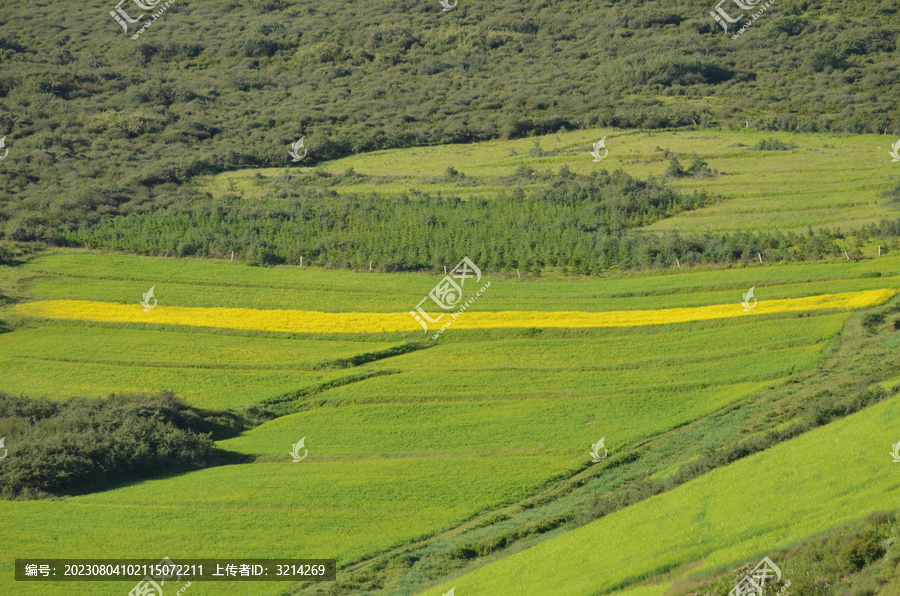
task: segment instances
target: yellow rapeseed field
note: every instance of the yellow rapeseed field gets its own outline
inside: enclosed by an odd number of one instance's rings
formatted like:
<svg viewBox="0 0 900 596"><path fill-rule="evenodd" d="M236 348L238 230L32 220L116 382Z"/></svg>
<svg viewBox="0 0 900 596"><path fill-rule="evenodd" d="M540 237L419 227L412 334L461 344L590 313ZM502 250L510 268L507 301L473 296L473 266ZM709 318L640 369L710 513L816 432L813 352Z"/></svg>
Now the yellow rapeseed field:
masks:
<svg viewBox="0 0 900 596"><path fill-rule="evenodd" d="M47 318L106 322L151 323L266 331L312 333L364 333L422 331L422 327L408 312L392 313L373 313L361 312L333 313L293 310L268 310L237 308L187 307L160 305L146 313L140 305L74 300L53 300L17 304L15 310L21 314ZM429 333L451 320L451 329L513 328L573 328L641 326L822 309L856 309L882 303L897 293L897 289L880 289L788 299L760 301L749 313L738 303L707 306L649 310L592 312L578 311L509 311L489 312L467 311L452 320L453 313L445 313L438 323L429 326Z"/></svg>

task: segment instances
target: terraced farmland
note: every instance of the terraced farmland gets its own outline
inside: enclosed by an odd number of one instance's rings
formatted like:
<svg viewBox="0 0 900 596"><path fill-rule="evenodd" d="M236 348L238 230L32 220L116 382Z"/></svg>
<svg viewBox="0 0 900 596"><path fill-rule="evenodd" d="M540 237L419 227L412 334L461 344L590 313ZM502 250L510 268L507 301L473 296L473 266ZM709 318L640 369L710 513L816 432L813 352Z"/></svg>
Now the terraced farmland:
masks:
<svg viewBox="0 0 900 596"><path fill-rule="evenodd" d="M4 2L0 21L0 596L787 596L900 596L900 4L895 0L765 3L601 1L577 2L213 0L204 2L110 0L101 4ZM132 576L132 563L167 560L227 571L154 586ZM328 560L326 582L295 571L302 560ZM65 560L85 562L79 581L65 581ZM261 582L250 563L280 559ZM129 580L106 581L126 559Z"/></svg>
<svg viewBox="0 0 900 596"><path fill-rule="evenodd" d="M750 558L761 559L766 553L883 509L894 510L900 498L900 476L884 450L885 438L900 436L900 398L896 398L724 468L712 472L669 493L655 497L627 509L425 592L426 596L442 594L454 585L459 593L510 595L519 594L523 585L539 594L571 596L608 593L618 588L686 564L676 576L688 577ZM794 593L813 594L816 578L799 577L788 568L781 570L792 582ZM624 595L663 593L669 585L616 592ZM884 593L894 593L900 586L897 576L885 580ZM584 568L603 568L603 574L584 574Z"/></svg>
<svg viewBox="0 0 900 596"><path fill-rule="evenodd" d="M601 167L610 170L621 169L636 177L663 176L672 154L683 160L693 153L705 160L716 176L668 180L672 187L683 191L704 190L725 200L654 223L649 230L705 231L778 229L784 231L804 231L809 227L840 227L846 229L900 215L898 207L879 195L897 182L888 154L891 145L883 135L819 135L749 130L657 131L626 131L609 129L552 134L523 139L372 152L331 161L312 170L340 174L348 170L372 178L368 181L337 184L331 188L339 193L405 194L411 188L469 199L490 199L509 188L506 178L523 166L539 171L557 170L564 166L581 175ZM259 200L267 194L267 181L284 174L282 167L229 172L205 178L201 187L219 197L228 193ZM603 136L610 153L602 164L592 163L588 152L592 144ZM759 150L759 143L775 139L785 148L781 150ZM455 179L440 175L449 165L464 175Z"/></svg>
<svg viewBox="0 0 900 596"><path fill-rule="evenodd" d="M521 280L492 276L490 289L460 321L515 309L536 314L519 328L451 329L437 341L423 342L421 331L407 313L437 280L427 276L291 268L255 269L227 262L178 261L64 250L0 272L5 288L20 301L0 311L14 330L0 336L4 391L55 398L170 389L201 408L226 409L278 400L297 410L218 443L221 448L248 456L247 462L143 481L97 493L51 501L0 502L0 524L9 540L0 546L0 564L10 565L15 557L225 557L336 557L344 570L385 552L441 537L461 524L512 506L581 474L603 483L604 464L590 466L589 447L603 436L612 455L719 416L772 391L790 393L794 384L817 375L858 310L881 304L900 289L900 258L831 264L615 275L603 278ZM368 333L348 326L323 334L192 326L165 316L166 308L216 308L293 309L327 297L320 312L346 313L400 312L413 327ZM663 308L715 308L723 303L738 316L648 326L559 328L551 320L561 305L601 317L626 307L637 315ZM633 547L646 554L601 580L578 576L588 592L696 558L701 551L674 538L668 555L647 543ZM64 298L156 316L103 322L42 316L42 301ZM642 504L594 524L648 540L654 505ZM122 585L77 584L14 586L22 594L116 593ZM712 567L756 554L757 547L743 541L708 562ZM795 524L769 542L827 529L826 517ZM694 495L709 493L726 482L711 474L679 490ZM285 584L245 583L239 587L246 594L276 594L287 588ZM481 572L458 580L481 594L496 589ZM150 286L156 286L160 306L146 314L137 303ZM737 302L754 283L760 306L747 315ZM309 459L292 464L287 451L304 436ZM890 502L885 478L874 485L872 507ZM840 303L816 303L822 294L863 291ZM429 579L405 580L390 593L413 593ZM231 586L192 584L191 593L216 595ZM799 309L766 308L767 302L801 300ZM519 558L513 557L488 576L502 578ZM723 549L712 526L707 548ZM593 526L564 535L578 541ZM683 507L679 492L671 492L672 508ZM855 519L846 507L834 522ZM4 575L0 590L13 589ZM67 541L55 540L62 527Z"/></svg>
<svg viewBox="0 0 900 596"><path fill-rule="evenodd" d="M405 313L326 313L311 311L272 310L268 311L244 309L164 307L155 312L142 310L130 305L68 300L35 302L18 307L17 312L25 315L67 320L122 323L139 322L150 323L154 322L185 326L301 333L339 333L350 329L360 333L399 332L415 330L417 322ZM568 328L622 327L667 324L735 317L750 312L733 304L703 307L632 311L608 311L596 313L576 311L510 311L471 313L454 326L458 329L527 328L531 327ZM859 308L881 304L895 294L895 290L881 289L867 291L783 300L770 300L763 304L757 314L767 314L826 309Z"/></svg>
<svg viewBox="0 0 900 596"><path fill-rule="evenodd" d="M273 398L298 389L331 381L342 376L335 370L314 370L312 365L390 346L387 342L331 342L254 337L244 337L237 341L229 336L154 330L116 329L101 331L94 327L64 325L21 330L0 336L0 364L4 369L5 391L62 398L78 396L105 396L113 392L154 391L175 388L196 406L224 409Z"/></svg>

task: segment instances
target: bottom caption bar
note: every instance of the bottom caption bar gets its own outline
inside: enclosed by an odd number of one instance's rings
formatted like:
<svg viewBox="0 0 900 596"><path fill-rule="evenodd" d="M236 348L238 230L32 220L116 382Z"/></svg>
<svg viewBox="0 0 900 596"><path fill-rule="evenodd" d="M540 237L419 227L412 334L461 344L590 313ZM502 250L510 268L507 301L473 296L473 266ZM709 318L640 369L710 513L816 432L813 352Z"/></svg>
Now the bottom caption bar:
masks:
<svg viewBox="0 0 900 596"><path fill-rule="evenodd" d="M161 560L155 559L15 559L15 581L146 581L149 588L161 586L167 580L173 583L184 581L336 581L336 559L181 559L173 561L167 557Z"/></svg>

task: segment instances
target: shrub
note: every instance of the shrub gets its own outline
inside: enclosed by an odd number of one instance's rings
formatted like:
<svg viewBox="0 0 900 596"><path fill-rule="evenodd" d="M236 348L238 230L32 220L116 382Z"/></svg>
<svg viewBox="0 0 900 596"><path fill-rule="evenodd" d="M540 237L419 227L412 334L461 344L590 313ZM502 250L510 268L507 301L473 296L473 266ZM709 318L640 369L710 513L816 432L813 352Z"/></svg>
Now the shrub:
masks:
<svg viewBox="0 0 900 596"><path fill-rule="evenodd" d="M869 528L864 531L854 536L845 547L841 550L840 555L849 571L857 571L874 561L882 557L885 553L885 549L880 542L874 528Z"/></svg>
<svg viewBox="0 0 900 596"><path fill-rule="evenodd" d="M205 419L203 413L193 409L168 391L155 395L113 395L106 399L74 399L64 404L45 399L29 399L0 394L0 423L13 430L7 444L9 454L0 470L0 494L13 498L31 495L52 494L57 495L83 492L114 483L165 473L199 468L221 454L213 445L211 436L223 423Z"/></svg>
<svg viewBox="0 0 900 596"><path fill-rule="evenodd" d="M759 141L753 148L754 150L765 151L780 151L793 149L796 146L792 144L787 144L775 138L769 138Z"/></svg>
<svg viewBox="0 0 900 596"><path fill-rule="evenodd" d="M847 66L844 55L837 49L832 44L828 44L813 51L807 56L807 64L816 72L821 72L832 69L837 70L843 70Z"/></svg>
<svg viewBox="0 0 900 596"><path fill-rule="evenodd" d="M803 32L808 23L804 18L792 15L777 19L772 24L772 31L779 33L784 33L790 36L796 36Z"/></svg>
<svg viewBox="0 0 900 596"><path fill-rule="evenodd" d="M675 178L697 176L704 172L709 174L713 174L707 167L708 164L701 158L695 155L687 168L684 168L676 157L672 156L666 172L667 175Z"/></svg>
<svg viewBox="0 0 900 596"><path fill-rule="evenodd" d="M875 333L880 325L884 323L886 315L882 313L871 313L864 316L863 321L863 325L869 333Z"/></svg>

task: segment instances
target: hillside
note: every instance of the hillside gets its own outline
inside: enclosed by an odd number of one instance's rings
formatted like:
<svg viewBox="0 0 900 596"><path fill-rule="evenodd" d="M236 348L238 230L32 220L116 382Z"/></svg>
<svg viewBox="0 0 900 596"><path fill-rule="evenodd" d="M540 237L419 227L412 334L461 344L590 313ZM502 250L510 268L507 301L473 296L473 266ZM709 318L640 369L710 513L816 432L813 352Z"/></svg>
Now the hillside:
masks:
<svg viewBox="0 0 900 596"><path fill-rule="evenodd" d="M770 130L900 134L894 88L900 73L896 39L900 16L893 2L777 4L736 40L721 31L705 2L675 3L536 1L499 6L475 0L444 14L438 3L378 0L361 5L329 0L312 5L292 0L176 2L135 41L105 11L83 2L0 7L0 133L10 153L0 165L0 220L4 237L19 241L69 242L62 234L118 214L146 212L199 196L186 182L199 173L242 167L289 164L288 146L303 135L310 154L305 164L386 148L463 142L602 127L736 126Z"/></svg>
<svg viewBox="0 0 900 596"><path fill-rule="evenodd" d="M316 167L246 169L198 178L197 187L207 198L178 199L162 210L119 217L65 237L70 244L121 249L145 254L228 257L256 264L305 264L384 271L441 270L453 254L466 254L489 267L505 271L593 274L613 268L666 267L704 263L795 261L870 256L900 248L898 177L883 135L849 136L710 129L699 131L570 132L517 140L380 151L331 161ZM591 160L588 149L602 133L610 152L600 164ZM677 174L695 168L691 175Z"/></svg>
<svg viewBox="0 0 900 596"><path fill-rule="evenodd" d="M756 596L900 596L900 7L895 0L688 0L526 0L496 4L480 0L108 0L97 2L0 4L0 595L149 596L137 573L117 578L23 575L22 563L56 559L205 561L206 569L258 560L327 560L335 576L270 573L263 582L194 574L149 590L156 596L720 596L758 580Z"/></svg>
<svg viewBox="0 0 900 596"><path fill-rule="evenodd" d="M331 586L241 583L244 593L413 594L541 541L554 550L557 535L571 540L623 517L637 521L621 531L641 533L652 495L672 503L734 473L728 465L756 452L774 467L799 444L823 447L831 422L890 398L878 384L896 378L896 294L900 288L900 262L896 256L803 265L754 265L732 269L699 268L590 277L517 278L485 273L491 285L463 317L503 320L516 311L536 315L528 326L462 325L428 344L408 312L440 276L327 270L309 267L253 268L240 262L144 257L68 249L0 269L0 283L11 301L0 309L8 333L0 334L0 359L6 391L54 400L171 389L210 420L244 420L214 444L231 458L166 475L147 468L139 480L47 499L0 501L0 517L9 542L0 548L0 563L23 557L188 556L333 556L339 563L339 581ZM295 315L314 320L336 314L388 316L399 311L412 322L409 329L377 331L346 326L311 333L247 327L209 326L177 318L179 310L225 313L224 306L262 313L286 323ZM10 455L0 468L0 490L12 478L27 478L22 461L38 461L46 445L22 445L22 421L0 417ZM889 476L878 476L865 507L833 521L821 511L815 524L798 525L790 538L802 539L890 504ZM113 593L122 586L82 583L15 585L16 593ZM577 575L586 586L612 586L661 568L636 564L632 576ZM645 318L687 309L709 312L712 318L657 325ZM681 564L698 554L688 547L657 550L645 543L645 556ZM759 547L747 541L709 564L709 569L755 556ZM561 312L593 314L597 323L574 330L554 326ZM304 462L293 463L287 452L303 436L310 454ZM190 589L197 594L222 594L228 584L195 582ZM587 451L603 437L610 458L593 465ZM760 304L747 313L738 302L753 284ZM147 312L137 302L151 285L159 302ZM95 320L110 307L131 309L126 318ZM604 316L629 316L629 327L603 327ZM866 437L873 445L888 441L888 429ZM866 450L846 453L870 467ZM132 535L152 533L152 543L134 543ZM804 300L802 311L781 308ZM483 580L460 576L460 586ZM51 306L81 304L75 312ZM827 472L804 471L825 481ZM245 313L235 321L257 321ZM832 301L846 293L852 302Z"/></svg>
<svg viewBox="0 0 900 596"><path fill-rule="evenodd" d="M524 584L540 594L570 596L610 593L611 588L626 586L645 577L696 561L684 575L693 575L752 557L760 560L768 552L861 518L882 508L894 508L898 501L897 476L889 457L866 457L899 433L900 399L896 398L715 472L666 494L651 499L521 553L423 593L438 596L455 584L460 593L519 595ZM814 594L820 586L818 578L801 575L786 567L782 571L796 594ZM888 576L884 593L892 593L899 585ZM584 567L602 569L602 574L584 574ZM854 450L831 449L835 445L852 445ZM724 591L734 587L724 583L716 587Z"/></svg>

